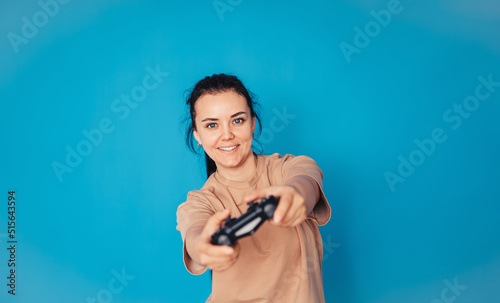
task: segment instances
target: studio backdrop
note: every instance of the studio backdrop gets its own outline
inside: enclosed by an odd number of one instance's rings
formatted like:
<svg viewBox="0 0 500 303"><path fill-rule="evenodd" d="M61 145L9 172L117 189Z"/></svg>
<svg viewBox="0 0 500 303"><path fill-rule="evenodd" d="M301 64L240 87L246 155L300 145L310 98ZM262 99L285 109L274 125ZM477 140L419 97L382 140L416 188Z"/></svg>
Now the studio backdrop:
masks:
<svg viewBox="0 0 500 303"><path fill-rule="evenodd" d="M218 72L236 75L259 99L263 130L255 150L266 155L274 153L311 156L324 173L324 191L332 207L332 221L320 228L324 247L323 276L327 302L350 303L491 303L500 301L500 90L500 4L494 0L258 1L254 0L126 1L25 0L0 1L0 301L10 303L57 302L204 302L211 290L210 274L191 276L182 263L182 239L176 228L176 209L190 190L199 189L205 181L203 155L190 152L185 141L186 95L198 80Z"/></svg>

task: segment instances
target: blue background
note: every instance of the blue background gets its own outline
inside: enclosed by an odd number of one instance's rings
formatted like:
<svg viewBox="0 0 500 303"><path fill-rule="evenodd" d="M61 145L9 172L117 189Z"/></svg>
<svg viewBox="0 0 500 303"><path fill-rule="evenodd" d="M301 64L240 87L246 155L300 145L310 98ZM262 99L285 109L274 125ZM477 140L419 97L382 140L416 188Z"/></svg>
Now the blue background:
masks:
<svg viewBox="0 0 500 303"><path fill-rule="evenodd" d="M218 13L212 1L71 1L66 4L42 0L52 4L50 17L37 1L0 1L0 189L0 302L85 302L100 295L103 302L204 302L210 291L210 276L190 276L182 262L182 240L176 228L176 209L189 190L198 189L204 182L201 157L189 152L184 141L185 91L206 75L223 72L236 74L259 97L264 134L261 138L265 153L304 154L316 159L324 173L324 189L332 208L332 220L320 229L325 243L324 282L327 302L358 303L439 302L442 294L459 302L499 302L500 258L500 87L481 88L488 98L481 100L457 128L442 115L474 94L481 77L500 81L500 5L494 0L401 1L385 26L377 25L372 11L388 10L394 1L221 1L231 9ZM112 123L113 130L59 181L52 163L66 164L67 146L74 149L87 138L81 132L98 128L103 118ZM7 294L7 190L16 190L17 204L16 297ZM111 108L114 101L141 85L149 67L168 73L125 118ZM411 154L418 163L411 172L391 187L386 178L387 171L397 175L402 158L408 160ZM435 128L441 128L446 139L425 155L414 141L429 139ZM119 293L105 297L115 269L132 277ZM26 22L40 24L20 42L11 37L22 37ZM346 55L340 45L357 45L357 51ZM450 282L461 285L458 292L447 291ZM356 28L370 35L363 40Z"/></svg>

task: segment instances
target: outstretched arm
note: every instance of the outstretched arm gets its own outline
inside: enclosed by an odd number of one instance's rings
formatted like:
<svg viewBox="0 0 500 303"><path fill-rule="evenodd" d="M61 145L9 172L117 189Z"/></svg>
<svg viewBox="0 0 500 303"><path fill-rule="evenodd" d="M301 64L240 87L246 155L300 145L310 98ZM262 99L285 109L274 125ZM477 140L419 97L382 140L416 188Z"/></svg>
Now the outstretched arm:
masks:
<svg viewBox="0 0 500 303"><path fill-rule="evenodd" d="M298 175L290 178L284 185L276 186L271 186L255 190L244 199L244 203L264 198L270 195L281 198L273 217L273 224L284 227L289 227L296 226L302 223L313 210L320 197L320 190L318 185L314 179L306 175Z"/></svg>
<svg viewBox="0 0 500 303"><path fill-rule="evenodd" d="M226 210L224 211L215 213L207 222L205 226L198 225L189 229L186 235L186 249L191 259L198 263L208 267L215 271L222 271L228 268L236 261L239 254L239 245L237 244L234 248L227 246L219 246L211 244L211 236L219 227L222 221L229 216L230 212Z"/></svg>

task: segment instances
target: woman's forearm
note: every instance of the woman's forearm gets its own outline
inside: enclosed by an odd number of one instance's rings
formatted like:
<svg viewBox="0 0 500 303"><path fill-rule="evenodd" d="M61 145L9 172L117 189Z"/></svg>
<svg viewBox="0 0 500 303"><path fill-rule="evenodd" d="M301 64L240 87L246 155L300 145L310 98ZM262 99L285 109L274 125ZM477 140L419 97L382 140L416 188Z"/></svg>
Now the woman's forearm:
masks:
<svg viewBox="0 0 500 303"><path fill-rule="evenodd" d="M196 248L200 240L200 236L201 236L203 230L203 226L193 226L187 231L185 240L187 253L188 253L192 260L201 265L200 258L198 251Z"/></svg>
<svg viewBox="0 0 500 303"><path fill-rule="evenodd" d="M318 185L316 181L312 178L306 175L299 175L291 178L287 181L285 185L293 187L305 200L306 212L309 216L313 210L320 197L320 190Z"/></svg>

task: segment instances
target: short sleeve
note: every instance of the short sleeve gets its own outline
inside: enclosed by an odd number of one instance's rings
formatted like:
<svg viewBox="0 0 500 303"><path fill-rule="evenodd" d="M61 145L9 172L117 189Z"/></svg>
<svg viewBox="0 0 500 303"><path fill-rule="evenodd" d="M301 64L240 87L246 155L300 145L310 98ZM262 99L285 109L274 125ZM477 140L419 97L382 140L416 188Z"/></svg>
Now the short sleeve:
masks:
<svg viewBox="0 0 500 303"><path fill-rule="evenodd" d="M183 242L183 259L186 269L192 274L198 275L203 273L206 271L207 267L195 262L189 255L186 248L186 235L189 229L195 226L204 226L208 220L215 212L207 201L199 197L194 192L189 192L186 202L182 203L177 210L177 225L176 229L180 231Z"/></svg>
<svg viewBox="0 0 500 303"><path fill-rule="evenodd" d="M323 190L323 174L317 163L312 158L305 156L295 156L287 154L283 157L282 174L285 185L290 178L298 176L306 176L312 178L317 184L320 191L320 197L314 208L309 218L314 220L320 226L324 225L331 219L331 208L327 200Z"/></svg>

